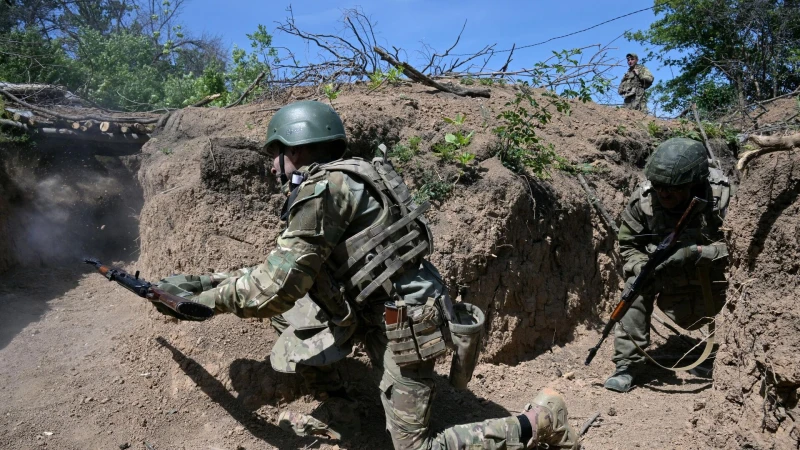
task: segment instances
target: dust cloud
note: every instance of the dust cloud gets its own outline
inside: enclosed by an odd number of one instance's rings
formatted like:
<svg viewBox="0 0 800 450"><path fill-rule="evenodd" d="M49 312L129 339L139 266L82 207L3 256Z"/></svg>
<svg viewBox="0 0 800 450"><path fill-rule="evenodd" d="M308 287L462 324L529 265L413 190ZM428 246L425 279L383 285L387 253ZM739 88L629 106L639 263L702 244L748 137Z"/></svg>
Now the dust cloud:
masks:
<svg viewBox="0 0 800 450"><path fill-rule="evenodd" d="M142 191L131 172L124 163L124 157L97 155L90 151L66 151L61 149L50 151L1 151L4 172L0 170L0 177L6 176L0 207L0 229L4 229L5 245L0 244L0 259L10 266L41 267L79 263L82 257L93 256L110 261L127 261L138 259L138 218L143 202Z"/></svg>

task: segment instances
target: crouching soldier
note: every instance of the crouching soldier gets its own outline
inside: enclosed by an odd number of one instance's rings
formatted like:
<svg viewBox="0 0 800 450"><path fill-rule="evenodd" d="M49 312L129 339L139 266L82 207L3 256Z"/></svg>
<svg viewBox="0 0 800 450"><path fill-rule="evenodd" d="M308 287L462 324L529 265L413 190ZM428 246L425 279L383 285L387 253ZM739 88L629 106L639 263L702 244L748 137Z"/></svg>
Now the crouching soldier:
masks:
<svg viewBox="0 0 800 450"><path fill-rule="evenodd" d="M669 258L657 267L654 279L635 300L615 330L615 372L605 381L605 388L625 393L631 388L637 368L644 364L645 356L635 347L646 348L650 341L650 321L655 303L672 320L684 329L695 330L710 322L723 306L727 287L725 272L728 261L728 254L721 229L730 196L730 187L727 179L720 170L709 167L706 151L702 143L684 138L674 138L666 141L659 146L647 162L644 172L646 180L637 187L623 212L619 235L620 251L625 261L624 270L630 284L661 241L672 231L694 197L706 200L705 204L695 211L679 240L678 248Z"/></svg>
<svg viewBox="0 0 800 450"><path fill-rule="evenodd" d="M471 376L478 354L483 313L471 304L452 304L437 269L423 258L432 252L432 235L423 214L430 204L415 205L403 180L383 157L369 162L358 158L342 159L348 143L341 119L330 106L310 100L284 106L269 121L266 149L274 159L272 171L281 181L287 200L281 214L287 225L265 263L254 268L202 277L188 276L166 279L164 285L198 294L193 300L215 309L215 313L233 313L241 317L269 318L281 334L269 358L276 371L299 373L324 402L310 415L285 410L279 417L280 426L299 435L322 435L334 438L352 438L359 429L358 413L333 364L349 355L355 336L362 340L373 363L383 369L379 390L386 417L386 426L396 449L523 449L545 444L557 448L578 448L577 435L569 424L563 397L550 389L540 392L520 415L451 427L436 435L430 434L429 423L434 391L434 366L436 359L444 355L448 346L456 351L450 381L463 388Z"/></svg>

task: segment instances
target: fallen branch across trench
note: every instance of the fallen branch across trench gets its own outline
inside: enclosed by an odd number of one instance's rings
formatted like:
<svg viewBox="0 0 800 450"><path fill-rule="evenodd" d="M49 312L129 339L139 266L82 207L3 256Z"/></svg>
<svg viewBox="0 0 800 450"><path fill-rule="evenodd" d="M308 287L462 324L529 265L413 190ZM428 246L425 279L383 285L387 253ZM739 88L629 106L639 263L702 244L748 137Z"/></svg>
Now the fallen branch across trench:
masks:
<svg viewBox="0 0 800 450"><path fill-rule="evenodd" d="M401 70L409 79L435 88L442 91L452 93L461 96L490 98L490 91L487 89L463 89L444 85L435 81L417 70L407 63L399 61L382 48L375 46L374 51L385 61Z"/></svg>

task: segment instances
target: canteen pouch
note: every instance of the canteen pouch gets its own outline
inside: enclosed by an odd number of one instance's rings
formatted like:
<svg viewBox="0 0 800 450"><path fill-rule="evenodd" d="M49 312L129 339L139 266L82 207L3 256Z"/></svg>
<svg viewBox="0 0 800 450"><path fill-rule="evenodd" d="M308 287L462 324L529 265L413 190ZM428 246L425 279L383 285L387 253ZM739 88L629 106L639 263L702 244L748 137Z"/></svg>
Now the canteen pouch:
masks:
<svg viewBox="0 0 800 450"><path fill-rule="evenodd" d="M485 319L484 313L475 305L468 303L458 303L453 305L456 322L449 322L449 326L454 354L452 360L449 377L450 384L457 389L466 389L468 383L471 379L478 360Z"/></svg>
<svg viewBox="0 0 800 450"><path fill-rule="evenodd" d="M398 366L403 367L410 366L421 362L435 359L446 352L446 345L442 331L442 318L433 298L424 305L416 306L407 306L401 300L394 304L385 304L386 335L389 341L388 346L392 354L392 358Z"/></svg>

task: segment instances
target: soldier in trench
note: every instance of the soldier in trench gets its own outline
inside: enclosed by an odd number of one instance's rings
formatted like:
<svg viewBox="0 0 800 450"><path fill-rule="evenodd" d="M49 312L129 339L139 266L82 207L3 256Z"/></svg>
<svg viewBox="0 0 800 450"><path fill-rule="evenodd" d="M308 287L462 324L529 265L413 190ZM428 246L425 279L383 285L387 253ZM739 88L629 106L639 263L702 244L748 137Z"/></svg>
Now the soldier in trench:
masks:
<svg viewBox="0 0 800 450"><path fill-rule="evenodd" d="M355 337L362 339L373 363L383 369L379 388L389 434L396 449L520 449L548 445L552 448L578 448L578 436L567 421L567 409L561 394L543 389L519 415L454 426L434 435L428 429L434 392L434 364L450 344L463 361L476 359L480 339L470 341L468 331L482 328L483 314L476 308L453 306L437 269L423 258L433 250L430 230L423 214L429 204L415 205L404 183L385 158L376 158L372 163L356 158L341 160L348 144L341 118L329 105L304 100L283 107L270 119L265 149L273 159L272 173L279 177L287 198L281 217L287 224L265 264L232 272L200 276L180 275L163 280L162 287L184 296L195 294L193 300L215 309L215 313L233 313L241 317L268 318L281 334L269 358L276 371L299 373L323 403L310 415L285 410L279 417L280 426L299 435L321 435L333 438L352 438L359 430L359 410L349 395L333 363L349 355ZM450 376L464 387L473 369L461 367L467 372ZM162 313L174 315L170 310L159 308Z"/></svg>
<svg viewBox="0 0 800 450"><path fill-rule="evenodd" d="M636 346L644 350L650 343L650 320L655 304L678 325L689 330L699 329L718 313L724 304L727 285L725 271L728 261L728 253L721 229L731 193L729 181L720 170L710 167L705 147L697 141L684 138L672 138L659 145L646 164L644 172L646 180L636 188L623 212L618 238L621 254L625 262L623 269L630 284L660 242L672 231L694 196L708 201L691 219L679 242L679 248L664 262L657 267L654 280L634 302L615 330L614 353L615 372L605 381L605 388L624 393L631 389L636 374L645 362L645 357Z"/></svg>
<svg viewBox="0 0 800 450"><path fill-rule="evenodd" d="M654 80L652 73L643 65L638 63L638 56L634 53L627 53L626 60L629 68L623 77L618 89L618 93L623 97L625 108L647 112L647 106L645 90L651 86Z"/></svg>

